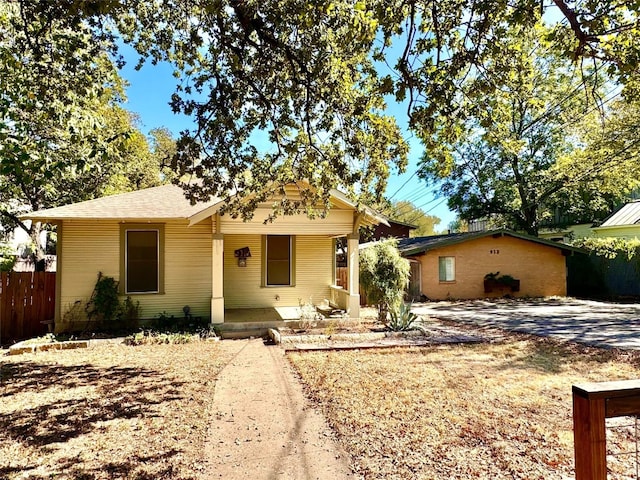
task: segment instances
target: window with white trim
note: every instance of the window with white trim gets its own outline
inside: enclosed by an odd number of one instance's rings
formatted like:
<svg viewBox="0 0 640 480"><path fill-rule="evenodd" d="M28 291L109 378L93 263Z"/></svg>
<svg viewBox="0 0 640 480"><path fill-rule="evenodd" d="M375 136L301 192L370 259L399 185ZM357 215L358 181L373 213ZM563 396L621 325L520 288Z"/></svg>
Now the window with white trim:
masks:
<svg viewBox="0 0 640 480"><path fill-rule="evenodd" d="M451 282L455 281L455 257L449 256L440 256L439 259L439 282Z"/></svg>

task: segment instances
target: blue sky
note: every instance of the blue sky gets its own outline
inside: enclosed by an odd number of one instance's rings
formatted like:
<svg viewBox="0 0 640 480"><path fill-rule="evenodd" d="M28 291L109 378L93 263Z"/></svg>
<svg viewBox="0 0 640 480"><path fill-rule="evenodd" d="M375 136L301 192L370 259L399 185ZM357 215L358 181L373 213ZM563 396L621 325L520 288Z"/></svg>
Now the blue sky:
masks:
<svg viewBox="0 0 640 480"><path fill-rule="evenodd" d="M166 127L177 136L180 131L191 128L193 123L190 117L173 114L168 103L175 88L176 79L172 74L172 68L167 64L152 65L148 62L138 72L134 68L137 56L130 47L122 46L122 53L128 61L121 74L128 82L126 108L140 116L142 132L147 133L153 128ZM441 219L441 223L436 228L441 231L446 230L449 223L455 219L455 214L449 211L446 205L446 199L433 195L432 190L414 174L423 149L418 140L407 129L406 106L390 103L388 113L397 117L398 124L406 131L405 137L410 143L409 165L405 173L400 175L393 171L388 184L387 193L394 201L403 200L411 201L424 211Z"/></svg>

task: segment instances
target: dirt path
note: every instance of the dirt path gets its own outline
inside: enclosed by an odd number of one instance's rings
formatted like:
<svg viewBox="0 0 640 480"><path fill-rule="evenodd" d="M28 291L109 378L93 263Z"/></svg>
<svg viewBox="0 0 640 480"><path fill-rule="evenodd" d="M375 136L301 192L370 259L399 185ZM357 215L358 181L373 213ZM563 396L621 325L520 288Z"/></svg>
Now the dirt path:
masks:
<svg viewBox="0 0 640 480"><path fill-rule="evenodd" d="M323 417L308 405L303 395L301 386L283 357L283 352L279 347L265 346L261 339L245 340L237 356L227 365L218 377L214 398L213 418L205 453L210 470L202 478L249 479L333 479L354 478L347 464L347 457L337 446Z"/></svg>

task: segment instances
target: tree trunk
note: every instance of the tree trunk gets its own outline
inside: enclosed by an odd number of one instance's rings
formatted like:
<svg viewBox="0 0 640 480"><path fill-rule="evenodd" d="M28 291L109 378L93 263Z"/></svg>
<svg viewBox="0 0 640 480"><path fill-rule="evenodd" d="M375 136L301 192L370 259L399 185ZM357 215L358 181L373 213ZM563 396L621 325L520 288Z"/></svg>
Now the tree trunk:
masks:
<svg viewBox="0 0 640 480"><path fill-rule="evenodd" d="M387 303L383 302L378 305L378 321L381 323L386 324L388 319L389 306Z"/></svg>
<svg viewBox="0 0 640 480"><path fill-rule="evenodd" d="M28 232L31 239L32 245L33 250L31 255L31 259L33 262L35 267L35 271L45 271L46 265L46 256L45 247L40 245L40 235L43 230L41 222L33 222Z"/></svg>

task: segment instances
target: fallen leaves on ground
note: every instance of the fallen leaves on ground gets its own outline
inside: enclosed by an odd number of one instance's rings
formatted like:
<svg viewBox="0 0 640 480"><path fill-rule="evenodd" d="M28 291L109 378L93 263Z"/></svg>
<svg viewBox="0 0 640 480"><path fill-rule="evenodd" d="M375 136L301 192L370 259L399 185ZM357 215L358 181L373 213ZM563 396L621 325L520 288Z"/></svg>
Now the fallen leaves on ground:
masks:
<svg viewBox="0 0 640 480"><path fill-rule="evenodd" d="M203 468L202 457L207 431L216 375L229 360L233 352L225 343L196 342L183 345L149 345L134 347L119 345L103 345L86 349L56 351L0 358L0 478L61 479L197 479Z"/></svg>
<svg viewBox="0 0 640 480"><path fill-rule="evenodd" d="M366 479L562 479L574 478L571 386L577 383L637 378L639 371L638 354L615 351L608 351L524 336L508 336L506 341L496 344L462 345L373 351L289 353L289 357L305 384L309 396L323 411L346 451L350 453L354 470ZM608 458L611 478L632 478L629 463L619 458ZM613 445L618 441L614 434L608 441Z"/></svg>

